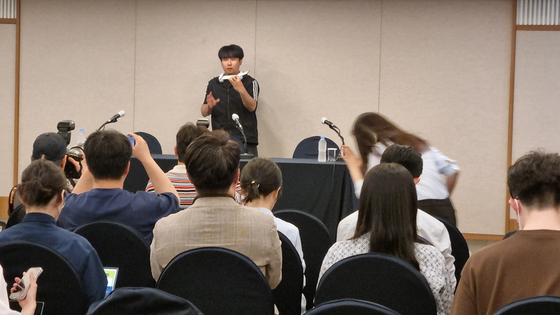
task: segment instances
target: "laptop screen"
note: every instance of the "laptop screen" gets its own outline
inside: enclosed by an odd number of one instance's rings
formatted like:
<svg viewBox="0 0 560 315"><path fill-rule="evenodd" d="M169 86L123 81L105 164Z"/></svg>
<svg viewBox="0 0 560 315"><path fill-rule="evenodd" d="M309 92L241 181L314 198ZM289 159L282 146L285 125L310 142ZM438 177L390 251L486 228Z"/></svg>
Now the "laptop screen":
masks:
<svg viewBox="0 0 560 315"><path fill-rule="evenodd" d="M117 279L118 273L118 268L114 267L104 267L104 270L107 277L107 285L106 292L105 296L106 296L111 292L114 290Z"/></svg>

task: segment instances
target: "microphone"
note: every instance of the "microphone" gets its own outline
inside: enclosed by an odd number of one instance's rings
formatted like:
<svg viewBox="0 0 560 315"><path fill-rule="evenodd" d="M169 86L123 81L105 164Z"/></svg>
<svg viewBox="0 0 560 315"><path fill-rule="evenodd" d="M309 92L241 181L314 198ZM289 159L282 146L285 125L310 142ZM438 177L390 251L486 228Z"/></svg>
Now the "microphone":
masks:
<svg viewBox="0 0 560 315"><path fill-rule="evenodd" d="M326 124L331 129L337 133L341 140L343 145L345 145L345 142L343 137L341 134L340 130L335 124L328 120L326 119L328 118L324 117L320 119L322 124Z"/></svg>
<svg viewBox="0 0 560 315"><path fill-rule="evenodd" d="M125 111L123 110L120 111L111 118L108 121L107 119L107 123L109 123L116 122L118 118L123 117L125 115Z"/></svg>
<svg viewBox="0 0 560 315"><path fill-rule="evenodd" d="M322 118L321 119L321 123L324 124L328 125L331 128L339 128L335 125L325 117L324 117Z"/></svg>
<svg viewBox="0 0 560 315"><path fill-rule="evenodd" d="M117 121L117 119L124 116L126 111L122 110L120 111L108 120L105 122L97 129L98 131L104 129L105 125L112 123L118 122Z"/></svg>
<svg viewBox="0 0 560 315"><path fill-rule="evenodd" d="M239 128L242 133L243 133L243 128L239 120L239 116L235 113L233 115L232 113L232 118L236 123L238 130Z"/></svg>

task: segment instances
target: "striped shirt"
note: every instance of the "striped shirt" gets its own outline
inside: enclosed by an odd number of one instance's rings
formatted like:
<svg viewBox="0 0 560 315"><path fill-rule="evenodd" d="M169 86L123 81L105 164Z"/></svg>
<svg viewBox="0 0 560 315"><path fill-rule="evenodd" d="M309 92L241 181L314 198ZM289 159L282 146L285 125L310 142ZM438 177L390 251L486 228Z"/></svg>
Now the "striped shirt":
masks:
<svg viewBox="0 0 560 315"><path fill-rule="evenodd" d="M197 195L194 185L191 182L187 175L185 165L176 165L173 169L166 173L166 175L169 179L177 191L180 197L180 201L179 205L181 209L185 209L192 205L194 199ZM236 187L235 197L235 201L239 204L244 204L241 197L240 193L240 188L239 183ZM153 184L151 180L150 179L145 190L147 192L155 192Z"/></svg>

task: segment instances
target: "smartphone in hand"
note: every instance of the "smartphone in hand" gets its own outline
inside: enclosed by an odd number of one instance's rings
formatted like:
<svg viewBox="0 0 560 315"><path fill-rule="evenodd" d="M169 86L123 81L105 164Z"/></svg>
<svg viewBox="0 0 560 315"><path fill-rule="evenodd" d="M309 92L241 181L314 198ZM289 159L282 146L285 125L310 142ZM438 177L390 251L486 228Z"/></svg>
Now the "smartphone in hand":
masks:
<svg viewBox="0 0 560 315"><path fill-rule="evenodd" d="M127 138L128 138L130 142L133 147L135 146L135 141L134 137L130 136L127 136Z"/></svg>
<svg viewBox="0 0 560 315"><path fill-rule="evenodd" d="M9 295L10 300L21 300L25 299L26 296L30 286L30 274L32 271L36 279L39 277L43 270L41 267L30 267L23 277L20 282L15 291Z"/></svg>

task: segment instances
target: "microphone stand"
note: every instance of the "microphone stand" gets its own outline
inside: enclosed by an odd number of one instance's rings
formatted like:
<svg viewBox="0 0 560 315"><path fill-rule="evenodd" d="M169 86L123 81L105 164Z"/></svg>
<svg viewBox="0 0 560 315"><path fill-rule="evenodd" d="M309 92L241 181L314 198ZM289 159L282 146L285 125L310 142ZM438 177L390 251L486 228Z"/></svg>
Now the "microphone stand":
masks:
<svg viewBox="0 0 560 315"><path fill-rule="evenodd" d="M337 133L337 134L340 138L342 142L342 145L345 145L345 142L343 136L342 136L339 128L334 125L328 125L330 129L331 129Z"/></svg>
<svg viewBox="0 0 560 315"><path fill-rule="evenodd" d="M112 119L105 122L96 130L99 131L103 128L104 131L104 127L108 124L117 122L117 119L119 118L114 118L116 119Z"/></svg>
<svg viewBox="0 0 560 315"><path fill-rule="evenodd" d="M242 127L240 126L240 122L238 125L236 122L236 127L241 133L243 137L243 142L245 150L245 151L246 152L241 154L241 158L245 158L250 159L254 157L254 155L250 153L247 153L247 141L246 136L244 132Z"/></svg>

